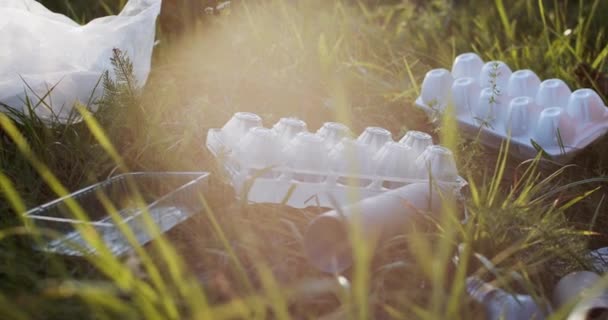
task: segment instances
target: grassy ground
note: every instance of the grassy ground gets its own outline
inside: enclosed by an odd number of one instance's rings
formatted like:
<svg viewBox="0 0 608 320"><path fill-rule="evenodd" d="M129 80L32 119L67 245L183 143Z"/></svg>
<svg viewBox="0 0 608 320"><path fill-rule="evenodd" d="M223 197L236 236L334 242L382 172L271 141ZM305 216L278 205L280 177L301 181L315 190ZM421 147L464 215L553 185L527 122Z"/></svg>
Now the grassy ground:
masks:
<svg viewBox="0 0 608 320"><path fill-rule="evenodd" d="M0 318L14 319L115 318L200 319L248 318L311 319L330 314L337 318L411 319L482 318L480 311L463 293L464 276L476 273L511 290L531 294L545 303L557 279L570 271L590 267L584 257L586 249L607 245L605 207L606 139L602 139L575 159L572 166L556 166L543 159L523 163L459 138L449 118L441 130L434 129L413 105L425 72L434 67L449 67L456 54L475 50L484 60L501 59L514 69L531 68L543 78L561 77L573 88L593 86L606 95L604 84L592 81L594 72L606 70L607 43L602 15L608 8L604 1L384 1L275 1L256 2L238 1L218 15L201 15L201 22L185 24L175 17L174 2L166 1L151 77L140 95L104 105L103 112L85 117L88 121L47 128L30 117L20 124L1 120L0 185L7 201L1 202ZM373 124L388 128L396 138L409 129L425 130L456 152L461 174L470 181L465 207L470 216L467 225L461 225L455 210L445 210L436 222L438 227L394 238L372 257L364 242L355 243L356 266L342 275L326 276L312 269L303 255L301 238L307 224L321 209L298 210L269 205L242 205L236 201L203 145L207 129L219 127L236 111L253 111L264 117L266 126L287 115L302 117L313 131L325 121L335 120L348 123L356 133ZM44 255L28 249L31 240L16 213L116 173L131 170L197 170L214 172L206 199L210 209L174 230L164 239L121 261L106 254L79 261ZM45 3L82 21L119 9L119 2L76 8L61 1ZM457 243L469 243L457 268L450 261ZM514 270L521 275L522 282L509 276ZM494 267L488 268L481 256L493 261Z"/></svg>

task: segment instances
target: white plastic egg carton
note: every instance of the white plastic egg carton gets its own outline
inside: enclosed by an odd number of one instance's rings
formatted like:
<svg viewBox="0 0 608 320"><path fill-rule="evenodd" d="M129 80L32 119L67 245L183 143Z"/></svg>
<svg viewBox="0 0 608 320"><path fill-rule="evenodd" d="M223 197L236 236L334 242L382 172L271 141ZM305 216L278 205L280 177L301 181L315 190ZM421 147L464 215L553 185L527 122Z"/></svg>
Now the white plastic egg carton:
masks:
<svg viewBox="0 0 608 320"><path fill-rule="evenodd" d="M465 53L458 56L454 61L451 72L445 69L434 69L427 73L422 84L421 95L416 101L416 105L426 111L428 115L434 117L443 112L448 104L452 103L460 128L466 135L474 137L479 134L481 142L491 147L498 148L502 141L510 137L510 153L520 158L531 158L538 155L538 146L557 162L567 162L580 150L584 148L603 135L608 131L608 110L597 93L590 89L579 89L572 92L565 82L559 79L548 79L543 81L531 70L519 70L514 72L502 61L491 61L484 63L480 57L474 53Z"/></svg>
<svg viewBox="0 0 608 320"><path fill-rule="evenodd" d="M238 196L247 195L247 200L256 203L283 203L296 208L315 206L331 208L375 195L410 183L430 180L449 186L456 191L467 183L459 176L451 150L433 144L432 137L426 133L411 130L398 142L393 141L391 134L388 130L377 127L368 127L358 138L353 139L349 128L341 123L327 122L315 133L310 133L305 122L295 118L283 118L270 129L262 127L262 118L252 113L238 112L220 129L209 129L206 146L221 163L228 174Z"/></svg>

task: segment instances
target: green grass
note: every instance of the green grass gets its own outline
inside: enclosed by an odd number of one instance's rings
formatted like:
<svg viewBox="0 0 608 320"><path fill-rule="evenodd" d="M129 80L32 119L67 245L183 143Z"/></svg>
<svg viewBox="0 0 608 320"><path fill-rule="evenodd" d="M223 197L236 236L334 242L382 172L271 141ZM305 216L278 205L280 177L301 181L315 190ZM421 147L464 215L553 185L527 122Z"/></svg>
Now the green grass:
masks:
<svg viewBox="0 0 608 320"><path fill-rule="evenodd" d="M234 1L230 9L217 16L206 16L190 32L174 38L161 26L161 44L156 47L152 73L142 93L130 94L131 89L118 89L95 115L81 110L85 121L47 127L34 116L22 115L19 122L0 116L0 189L6 201L0 202L0 318L15 319L87 318L104 319L222 319L243 318L314 319L327 314L349 318L439 319L482 318L478 307L466 298L463 278L474 273L509 290L528 293L545 302L559 277L573 270L591 267L583 256L587 249L607 245L605 230L606 139L601 139L567 166L556 166L541 157L524 163L510 158L504 145L500 152L482 148L478 143L459 138L453 118L445 117L441 129L434 129L413 103L425 72L434 67L449 67L456 54L474 50L486 60L501 59L514 69L531 68L543 78L561 77L573 88L590 85L586 77L577 77L575 71L581 62L603 71L608 51L602 15L608 8L604 1L423 1L298 1L276 0L262 2ZM354 232L355 267L341 275L330 276L319 273L308 264L301 248L306 224L323 209L296 210L277 205L246 205L234 200L234 193L223 182L220 169L204 148L206 130L220 126L236 111L252 111L264 116L266 126L287 115L302 117L313 131L325 121L342 121L358 132L367 126L380 125L398 136L411 129L433 132L435 140L455 151L461 174L471 182L463 205L448 206L428 227L393 238L372 255L367 246ZM23 228L24 222L17 213L117 173L140 170L200 170L214 173L204 200L207 210L151 245L139 249L126 260L108 255L93 230L81 229L103 254L81 260L50 256L29 249L36 236ZM120 2L70 9L69 3L60 1L53 6L80 21L119 10ZM467 244L457 267L450 262L459 242ZM461 224L460 207L466 208L468 223ZM87 215L73 204L73 215ZM116 213L108 202L108 213ZM522 280L512 278L516 271Z"/></svg>

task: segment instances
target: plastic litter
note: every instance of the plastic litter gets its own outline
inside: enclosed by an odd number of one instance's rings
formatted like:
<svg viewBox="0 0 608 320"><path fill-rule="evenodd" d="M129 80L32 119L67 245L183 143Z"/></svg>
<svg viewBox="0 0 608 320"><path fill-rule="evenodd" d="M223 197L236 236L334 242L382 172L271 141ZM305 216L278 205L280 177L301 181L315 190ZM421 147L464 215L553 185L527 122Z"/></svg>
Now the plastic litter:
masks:
<svg viewBox="0 0 608 320"><path fill-rule="evenodd" d="M103 72L107 70L112 72L110 61L114 48L118 48L129 56L132 63L137 86L143 86L150 71L151 57L155 36L155 22L160 10L161 0L130 0L119 15L98 18L82 26L65 16L52 12L36 1L32 0L0 0L0 45L3 49L0 53L0 102L18 110L22 110L27 96L31 101L37 115L46 120L64 122L68 117L75 102L79 102L93 108L92 101L101 96L103 89L97 85Z"/></svg>
<svg viewBox="0 0 608 320"><path fill-rule="evenodd" d="M341 123L327 122L315 133L309 132L306 123L296 118L282 118L270 129L262 128L262 118L252 113L238 112L220 129L210 129L207 136L206 146L222 165L238 196L247 195L247 200L256 203L283 203L296 208L315 206L331 208L355 202L411 183L427 181L432 178L434 182L460 188L467 182L459 176L451 151L443 147L433 145L431 136L422 132L409 131L399 142L393 141L390 131L382 128L369 127L357 138L353 138L350 129Z"/></svg>
<svg viewBox="0 0 608 320"><path fill-rule="evenodd" d="M472 299L483 305L486 312L486 319L491 320L510 320L533 319L540 320L545 319L548 312L538 305L531 296L527 295L509 293L497 287L485 282L476 276L471 276L466 279L466 291Z"/></svg>
<svg viewBox="0 0 608 320"><path fill-rule="evenodd" d="M591 261L595 270L601 273L607 273L608 271L608 247L602 247L604 248L599 248L594 250L589 253L589 258Z"/></svg>
<svg viewBox="0 0 608 320"><path fill-rule="evenodd" d="M443 197L450 197L449 190L439 190L428 183L413 183L344 207L340 209L327 212L313 219L308 226L304 238L305 251L309 261L320 270L329 273L339 273L351 266L353 262L351 242L348 231L351 223L360 223L362 239L374 247L379 246L381 242L406 231L408 227L416 224L423 214L440 212Z"/></svg>
<svg viewBox="0 0 608 320"><path fill-rule="evenodd" d="M132 249L124 234L118 229L121 223L132 230L140 246L154 239L155 234L151 232L145 223L144 217L147 213L159 229L160 233L164 233L203 209L200 196L206 190L208 172L169 172L149 173L139 172L119 175L30 210L23 215L36 227L55 232L56 236L46 237L37 248L44 251L66 255L79 256L96 253L94 249L73 226L86 224L94 228L114 255L120 256ZM89 218L89 221L76 220L66 204L68 199L74 199ZM116 208L121 220L116 222L109 214L102 200L105 198ZM144 205L137 205L137 191L143 199Z"/></svg>
<svg viewBox="0 0 608 320"><path fill-rule="evenodd" d="M604 319L608 318L608 291L606 287L598 287L601 282L601 276L593 272L587 271L580 271L571 273L560 279L553 292L553 302L555 307L558 308L571 303L575 303L571 312L566 319L570 320Z"/></svg>
<svg viewBox="0 0 608 320"><path fill-rule="evenodd" d="M444 112L447 105L452 104L462 132L471 137L476 137L481 130L480 141L489 147L498 148L502 141L510 137L510 152L518 158L531 158L537 155L540 147L557 162L567 162L579 151L598 139L608 131L608 111L599 95L591 89L579 89L573 92L561 79L548 79L543 81L531 70L518 70L514 72L504 62L498 61L483 62L480 57L473 53L463 53L455 59L451 72L446 69L434 69L427 73L422 84L421 94L415 104L433 118Z"/></svg>

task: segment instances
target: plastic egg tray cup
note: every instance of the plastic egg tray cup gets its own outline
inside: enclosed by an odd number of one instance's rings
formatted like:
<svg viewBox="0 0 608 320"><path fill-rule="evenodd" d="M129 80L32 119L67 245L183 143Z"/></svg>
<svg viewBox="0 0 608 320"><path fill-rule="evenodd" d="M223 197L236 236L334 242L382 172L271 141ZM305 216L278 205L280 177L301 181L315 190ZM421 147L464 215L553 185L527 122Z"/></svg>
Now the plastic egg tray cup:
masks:
<svg viewBox="0 0 608 320"><path fill-rule="evenodd" d="M333 208L336 204L343 205L412 183L430 180L459 189L467 183L459 176L451 150L433 144L431 136L422 132L410 131L398 142L394 141L390 132L384 128L368 127L357 138L353 137L351 131L346 125L334 122L327 122L314 133L309 132L306 122L295 118L282 118L271 128L264 128L260 117L252 113L238 112L220 129L212 129L208 132L206 146L221 162L238 196L247 193L247 201L258 203L283 203L298 208L313 206Z"/></svg>
<svg viewBox="0 0 608 320"><path fill-rule="evenodd" d="M580 150L584 148L603 135L608 131L608 110L597 93L590 89L579 89L572 92L565 82L559 79L548 79L543 81L531 70L520 70L513 72L504 62L498 61L483 62L479 56L473 53L465 53L458 56L454 61L451 72L446 69L434 69L427 73L422 84L420 97L416 100L416 105L433 118L444 112L447 105L451 103L461 129L465 135L473 137L480 133L481 142L491 147L498 148L503 140L510 138L510 152L520 158L531 158L537 155L541 148L553 159L560 162L568 161Z"/></svg>

